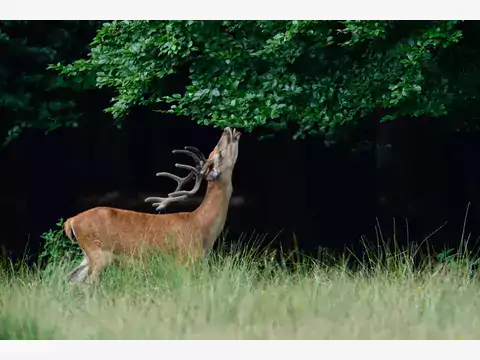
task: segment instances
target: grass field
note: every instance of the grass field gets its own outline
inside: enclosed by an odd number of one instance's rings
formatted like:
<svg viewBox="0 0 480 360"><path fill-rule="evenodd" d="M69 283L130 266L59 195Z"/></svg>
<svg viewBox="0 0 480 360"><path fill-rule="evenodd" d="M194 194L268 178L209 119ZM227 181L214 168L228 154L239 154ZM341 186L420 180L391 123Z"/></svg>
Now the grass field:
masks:
<svg viewBox="0 0 480 360"><path fill-rule="evenodd" d="M480 339L480 283L465 266L443 267L427 267L415 271L408 255L393 258L379 266L358 266L356 270L349 270L343 263L327 266L316 264L287 271L272 261L239 254L212 259L189 268L175 266L170 259L155 257L147 264L129 263L121 267L113 267L105 273L99 286L85 285L73 287L65 283L65 275L73 266L57 265L41 271L32 269L2 270L0 281L0 339Z"/></svg>

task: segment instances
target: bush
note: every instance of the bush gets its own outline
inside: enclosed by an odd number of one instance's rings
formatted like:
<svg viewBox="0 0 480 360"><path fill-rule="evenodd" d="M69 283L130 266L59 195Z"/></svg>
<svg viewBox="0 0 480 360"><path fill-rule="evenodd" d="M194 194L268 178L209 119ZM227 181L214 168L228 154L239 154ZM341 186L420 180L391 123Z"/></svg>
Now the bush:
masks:
<svg viewBox="0 0 480 360"><path fill-rule="evenodd" d="M74 242L72 243L65 234L63 230L64 221L62 218L56 223L57 229L51 229L41 235L41 238L44 240L41 253L39 255L39 261L43 264L56 264L63 261L75 261L80 259L82 253L78 243Z"/></svg>

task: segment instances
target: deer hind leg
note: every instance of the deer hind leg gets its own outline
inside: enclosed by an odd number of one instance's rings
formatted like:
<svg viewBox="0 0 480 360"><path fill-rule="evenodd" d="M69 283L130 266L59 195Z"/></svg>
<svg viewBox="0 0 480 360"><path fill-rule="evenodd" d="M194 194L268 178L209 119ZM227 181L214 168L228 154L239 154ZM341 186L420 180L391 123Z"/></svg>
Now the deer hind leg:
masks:
<svg viewBox="0 0 480 360"><path fill-rule="evenodd" d="M89 254L90 265L88 268L88 281L92 283L98 283L101 274L104 269L110 265L113 261L113 256L112 252L99 249L96 249Z"/></svg>
<svg viewBox="0 0 480 360"><path fill-rule="evenodd" d="M68 279L69 283L79 283L84 282L87 276L89 268L89 260L88 256L84 253L84 256L80 264L72 271L68 274Z"/></svg>

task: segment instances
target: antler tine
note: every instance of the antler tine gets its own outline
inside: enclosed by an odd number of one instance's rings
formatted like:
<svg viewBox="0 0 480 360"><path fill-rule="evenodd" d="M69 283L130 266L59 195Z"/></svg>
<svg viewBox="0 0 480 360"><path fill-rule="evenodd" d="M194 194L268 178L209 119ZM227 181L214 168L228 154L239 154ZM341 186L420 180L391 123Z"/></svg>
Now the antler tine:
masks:
<svg viewBox="0 0 480 360"><path fill-rule="evenodd" d="M194 153L198 156L199 156L202 162L206 162L207 160L203 153L197 148L192 146L185 146L185 149Z"/></svg>
<svg viewBox="0 0 480 360"><path fill-rule="evenodd" d="M183 150L173 150L172 152L175 154L183 154L188 155L193 158L196 163L197 167L198 167L202 166L205 161L205 160L200 157L199 156L199 155L187 149ZM202 155L204 154L199 153Z"/></svg>
<svg viewBox="0 0 480 360"><path fill-rule="evenodd" d="M186 199L188 195L183 195L185 196L173 197L166 197L168 198L160 197L150 197L144 200L149 202L153 201L157 201L156 202L151 204L156 208L157 212L158 211L162 210L168 206L168 204Z"/></svg>
<svg viewBox="0 0 480 360"><path fill-rule="evenodd" d="M185 177L183 178L167 172L159 172L161 173L157 173L156 176L163 176L168 177L176 181L177 182L177 186L175 190L175 192L179 190L191 180L194 175L195 174L191 173Z"/></svg>

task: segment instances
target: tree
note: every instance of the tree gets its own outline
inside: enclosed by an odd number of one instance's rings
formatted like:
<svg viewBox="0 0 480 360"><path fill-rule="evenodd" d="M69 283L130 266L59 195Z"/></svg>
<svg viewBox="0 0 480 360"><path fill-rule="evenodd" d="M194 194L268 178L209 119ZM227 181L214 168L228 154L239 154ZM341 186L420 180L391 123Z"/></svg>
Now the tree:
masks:
<svg viewBox="0 0 480 360"><path fill-rule="evenodd" d="M20 134L25 128L38 128L50 131L62 126L77 126L82 111L76 107L75 99L94 83L85 76L79 77L72 76L65 77L54 71L47 71L48 65L54 62L61 61L70 62L88 53L88 45L101 23L97 21L0 21L0 28L0 103L0 111L2 120L0 126L0 133L1 141L5 145Z"/></svg>
<svg viewBox="0 0 480 360"><path fill-rule="evenodd" d="M273 130L294 128L296 137L319 134L336 135L367 118L375 110L382 110L381 122L403 116L441 116L476 99L477 68L470 66L466 77L460 56L477 56L476 45L467 41L468 46L462 46L466 32L475 38L479 26L456 21L113 21L104 25L95 36L89 56L66 65L58 63L55 67L62 75L95 74L96 86L113 88L117 93L107 110L117 119L123 119L135 105L149 105L161 111L190 117L199 123L220 126L231 125L250 131L258 126ZM187 80L181 91L171 92L170 87L172 75L185 74Z"/></svg>

